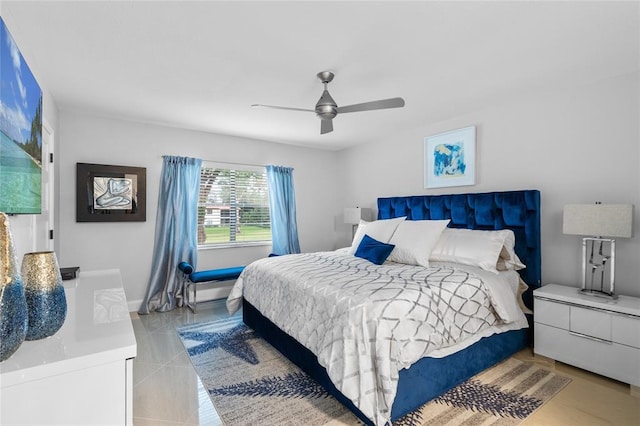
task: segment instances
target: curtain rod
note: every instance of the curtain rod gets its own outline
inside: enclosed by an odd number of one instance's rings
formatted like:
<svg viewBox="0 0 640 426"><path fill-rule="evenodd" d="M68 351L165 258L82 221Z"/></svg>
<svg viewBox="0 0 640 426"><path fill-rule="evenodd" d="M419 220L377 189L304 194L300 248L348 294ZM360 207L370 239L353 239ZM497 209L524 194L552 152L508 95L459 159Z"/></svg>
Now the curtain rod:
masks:
<svg viewBox="0 0 640 426"><path fill-rule="evenodd" d="M213 160L203 159L203 161L213 163L223 164L236 165L244 166L261 167L266 167L266 165L255 164L245 163L228 162L222 161Z"/></svg>
<svg viewBox="0 0 640 426"><path fill-rule="evenodd" d="M265 167L268 165L260 164L241 163L235 162L220 161L216 160L202 159L203 163L204 162L234 165L244 166L259 167ZM160 157L164 157L166 155L164 155Z"/></svg>

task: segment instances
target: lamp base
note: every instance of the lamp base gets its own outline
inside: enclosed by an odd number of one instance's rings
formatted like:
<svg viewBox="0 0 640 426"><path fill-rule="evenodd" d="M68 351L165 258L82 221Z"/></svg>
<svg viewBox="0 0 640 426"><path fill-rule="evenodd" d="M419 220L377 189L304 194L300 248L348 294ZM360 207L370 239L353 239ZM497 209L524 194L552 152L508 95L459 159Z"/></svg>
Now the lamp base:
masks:
<svg viewBox="0 0 640 426"><path fill-rule="evenodd" d="M595 297L600 297L605 298L610 300L614 300L618 299L618 294L608 292L601 290L588 289L584 288L579 290L579 293L585 295Z"/></svg>
<svg viewBox="0 0 640 426"><path fill-rule="evenodd" d="M614 296L615 276L615 240L596 237L584 237L582 243L582 284L581 291L585 294L601 296L610 298Z"/></svg>

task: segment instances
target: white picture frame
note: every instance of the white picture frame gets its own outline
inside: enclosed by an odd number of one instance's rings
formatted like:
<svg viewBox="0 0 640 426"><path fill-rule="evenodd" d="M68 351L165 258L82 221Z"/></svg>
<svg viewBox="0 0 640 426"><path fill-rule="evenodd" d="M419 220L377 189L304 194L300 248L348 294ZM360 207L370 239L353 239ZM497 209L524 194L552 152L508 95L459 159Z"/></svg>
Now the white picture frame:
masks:
<svg viewBox="0 0 640 426"><path fill-rule="evenodd" d="M475 162L476 126L467 127L430 136L424 138L424 188L433 188L475 185Z"/></svg>

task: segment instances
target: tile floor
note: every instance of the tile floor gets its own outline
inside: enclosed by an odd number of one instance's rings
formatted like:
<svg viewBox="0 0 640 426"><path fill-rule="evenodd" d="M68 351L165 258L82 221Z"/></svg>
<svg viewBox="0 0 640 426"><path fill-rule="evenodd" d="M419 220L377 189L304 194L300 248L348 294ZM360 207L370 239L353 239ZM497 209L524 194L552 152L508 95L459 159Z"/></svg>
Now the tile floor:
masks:
<svg viewBox="0 0 640 426"><path fill-rule="evenodd" d="M131 313L138 346L138 355L134 362L134 375L133 410L135 426L162 425L223 425L195 372L175 330L177 326L228 317L224 299L198 304L197 315L186 309L177 309L168 313L155 313L141 316ZM545 358L533 356L531 350L527 349L517 354L517 358L538 363L561 374L573 378L572 382L552 399L523 422L522 426L543 425L606 425L635 426L640 425L640 396L630 396L629 386L564 364L554 362Z"/></svg>
<svg viewBox="0 0 640 426"><path fill-rule="evenodd" d="M197 314L192 313L188 308L178 309L165 313L154 313L147 315L132 314L132 321L137 343L137 356L134 361L133 404L134 426L203 425L211 426L223 424L214 408L206 391L203 387L177 334L176 327L185 324L203 322L228 317L224 299L198 304Z"/></svg>

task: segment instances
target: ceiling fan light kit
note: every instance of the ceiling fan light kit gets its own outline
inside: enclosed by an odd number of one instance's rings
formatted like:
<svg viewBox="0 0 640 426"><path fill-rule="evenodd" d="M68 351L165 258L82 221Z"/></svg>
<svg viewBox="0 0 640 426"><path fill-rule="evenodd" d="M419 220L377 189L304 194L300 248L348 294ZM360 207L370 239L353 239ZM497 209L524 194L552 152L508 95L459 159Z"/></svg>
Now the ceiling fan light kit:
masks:
<svg viewBox="0 0 640 426"><path fill-rule="evenodd" d="M399 97L356 104L342 107L338 107L335 101L331 96L328 91L327 85L333 80L334 74L329 71L322 71L316 75L324 85L324 90L314 109L307 109L286 107L258 104L253 104L252 107L263 107L288 110L308 112L315 112L317 116L321 119L321 134L325 134L333 131L333 127L332 120L340 113L360 112L365 111L403 107L405 103L403 99Z"/></svg>

